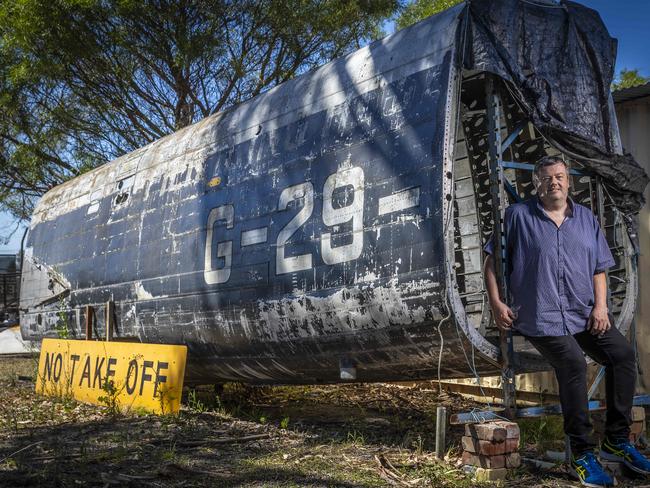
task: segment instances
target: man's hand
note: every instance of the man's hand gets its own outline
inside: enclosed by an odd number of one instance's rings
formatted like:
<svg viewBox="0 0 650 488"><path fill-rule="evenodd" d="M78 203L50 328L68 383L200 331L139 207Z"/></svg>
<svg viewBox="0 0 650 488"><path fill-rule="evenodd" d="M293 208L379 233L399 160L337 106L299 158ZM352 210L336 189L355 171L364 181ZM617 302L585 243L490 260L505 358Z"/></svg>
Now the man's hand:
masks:
<svg viewBox="0 0 650 488"><path fill-rule="evenodd" d="M608 315L608 311L607 307L603 306L594 306L591 312L588 323L588 330L594 335L601 335L605 333L611 326Z"/></svg>
<svg viewBox="0 0 650 488"><path fill-rule="evenodd" d="M498 302L492 304L491 306L494 319L498 328L503 331L507 331L511 330L513 322L516 318L515 314L509 306L499 300Z"/></svg>
<svg viewBox="0 0 650 488"><path fill-rule="evenodd" d="M486 287L494 320L498 328L502 331L507 331L511 330L513 322L517 317L515 313L500 299L499 290L496 275L493 255L488 255L485 260L484 267L484 272L486 283Z"/></svg>

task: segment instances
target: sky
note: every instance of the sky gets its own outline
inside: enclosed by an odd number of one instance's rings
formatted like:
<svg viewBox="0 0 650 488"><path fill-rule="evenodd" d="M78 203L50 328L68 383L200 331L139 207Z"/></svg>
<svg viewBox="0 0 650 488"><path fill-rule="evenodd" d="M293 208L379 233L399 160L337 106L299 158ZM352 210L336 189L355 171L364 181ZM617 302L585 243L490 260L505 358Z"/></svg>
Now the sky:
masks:
<svg viewBox="0 0 650 488"><path fill-rule="evenodd" d="M578 2L597 10L609 31L611 36L618 39L618 51L616 67L617 74L622 69L638 69L641 75L650 77L650 0L582 0ZM23 230L19 229L13 236L8 243L4 243L4 238L16 226L8 215L0 213L0 253L19 251ZM386 31L391 32L392 27L388 27Z"/></svg>
<svg viewBox="0 0 650 488"><path fill-rule="evenodd" d="M618 39L618 51L616 67L617 74L622 69L639 69L640 74L644 76L650 76L650 0L577 0L582 4L598 11L611 36Z"/></svg>

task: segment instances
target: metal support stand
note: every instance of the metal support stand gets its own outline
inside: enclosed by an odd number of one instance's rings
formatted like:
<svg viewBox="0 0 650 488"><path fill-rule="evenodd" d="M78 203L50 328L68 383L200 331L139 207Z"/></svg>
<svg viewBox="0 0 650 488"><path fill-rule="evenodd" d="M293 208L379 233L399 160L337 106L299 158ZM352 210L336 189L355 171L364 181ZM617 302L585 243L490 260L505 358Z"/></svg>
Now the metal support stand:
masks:
<svg viewBox="0 0 650 488"><path fill-rule="evenodd" d="M504 228L505 204L507 200L504 188L503 160L502 149L508 145L502 143L500 122L502 105L493 76L488 76L486 86L486 100L488 124L488 159L490 186L490 190L492 201L495 243L494 250L496 274L499 281L501 298L505 302L509 302L509 295L506 282L507 262ZM502 383L505 409L504 415L509 418L514 418L516 408L513 340L511 332L499 331L502 366Z"/></svg>
<svg viewBox="0 0 650 488"><path fill-rule="evenodd" d="M444 458L445 448L446 420L446 407L442 406L438 406L436 412L436 456L439 460Z"/></svg>

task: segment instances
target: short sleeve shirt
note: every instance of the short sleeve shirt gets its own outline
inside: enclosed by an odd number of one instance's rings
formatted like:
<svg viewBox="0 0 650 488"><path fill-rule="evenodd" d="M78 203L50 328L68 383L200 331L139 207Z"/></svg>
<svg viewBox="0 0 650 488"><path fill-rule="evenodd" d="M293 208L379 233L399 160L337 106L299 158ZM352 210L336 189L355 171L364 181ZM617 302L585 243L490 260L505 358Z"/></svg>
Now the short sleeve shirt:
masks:
<svg viewBox="0 0 650 488"><path fill-rule="evenodd" d="M615 263L608 245L595 215L587 208L569 200L570 214L558 228L544 210L538 198L534 197L526 202L510 205L505 211L505 240L508 265L507 284L511 296L510 307L518 314L513 327L525 336L556 336L579 333L585 330L594 302L593 275L604 271ZM483 249L491 255L495 246L491 238Z"/></svg>

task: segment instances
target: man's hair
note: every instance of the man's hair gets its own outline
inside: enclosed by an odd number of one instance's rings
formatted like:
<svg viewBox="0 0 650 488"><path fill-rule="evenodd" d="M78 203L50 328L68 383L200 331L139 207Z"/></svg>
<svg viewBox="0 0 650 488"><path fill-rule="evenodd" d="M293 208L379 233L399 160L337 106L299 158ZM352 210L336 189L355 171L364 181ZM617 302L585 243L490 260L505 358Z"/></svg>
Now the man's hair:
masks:
<svg viewBox="0 0 650 488"><path fill-rule="evenodd" d="M557 164L563 164L565 167L568 175L569 169L569 165L565 160L558 156L546 156L536 161L534 168L534 175L538 177L543 167L550 166Z"/></svg>

